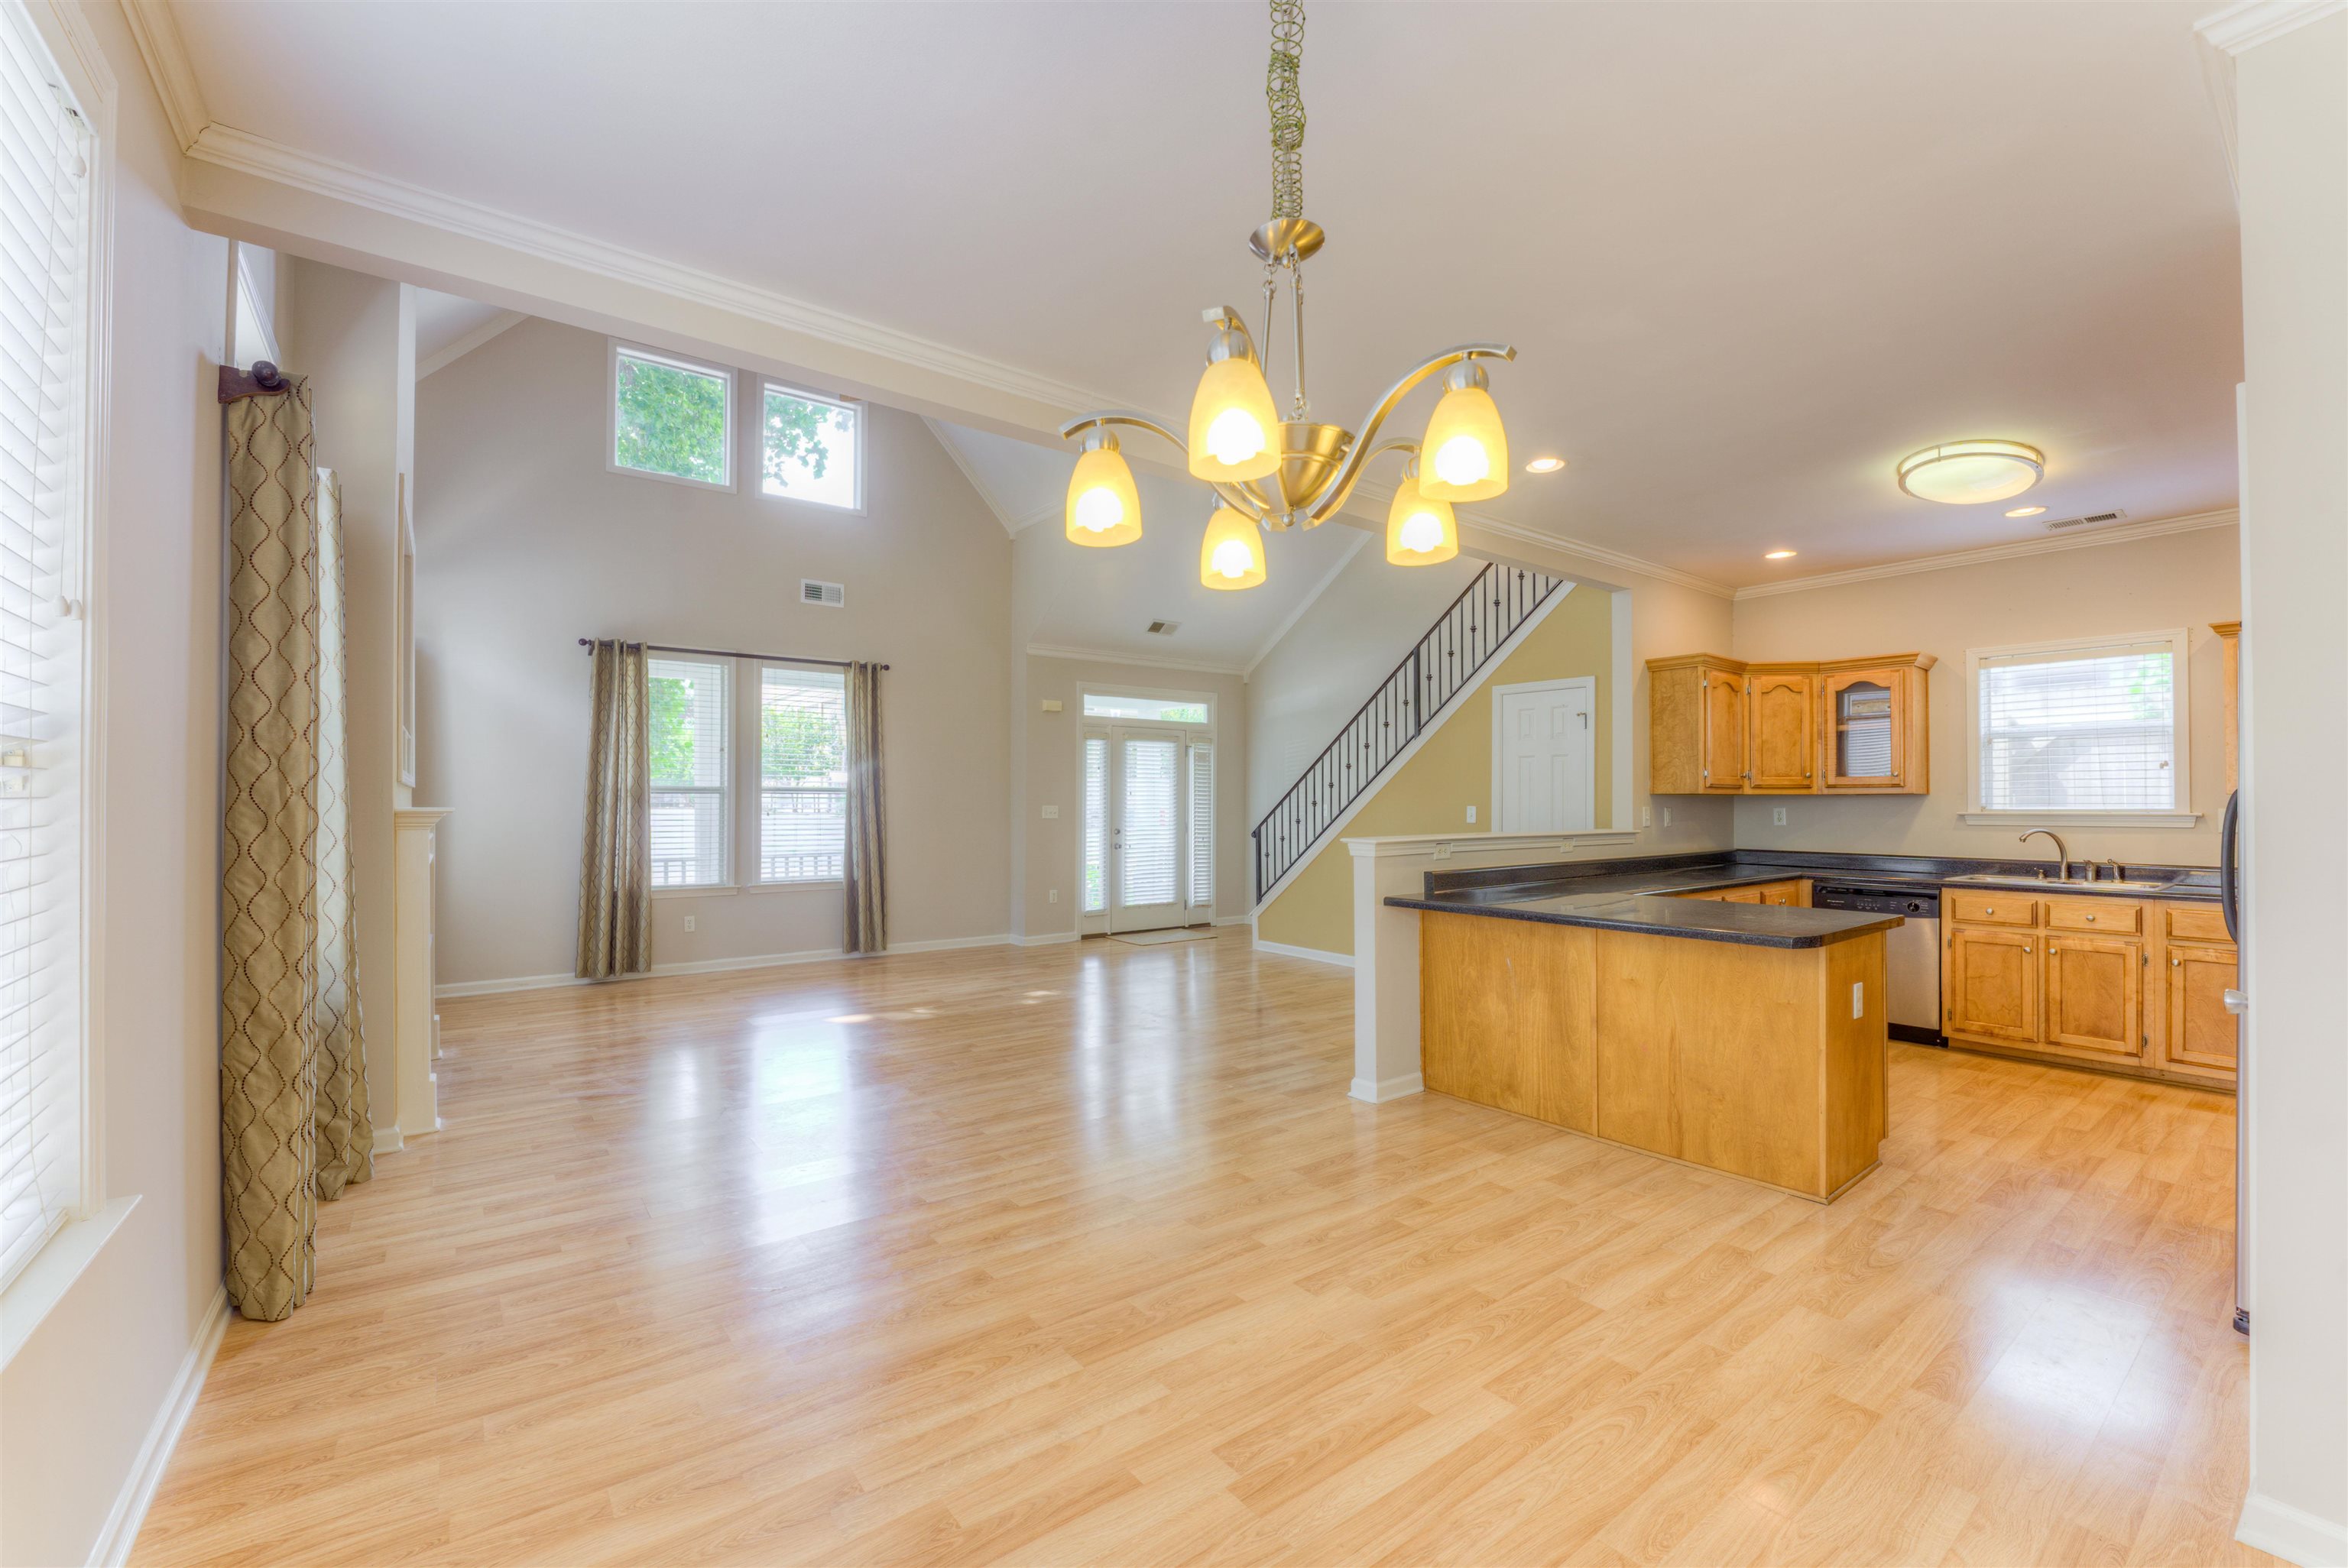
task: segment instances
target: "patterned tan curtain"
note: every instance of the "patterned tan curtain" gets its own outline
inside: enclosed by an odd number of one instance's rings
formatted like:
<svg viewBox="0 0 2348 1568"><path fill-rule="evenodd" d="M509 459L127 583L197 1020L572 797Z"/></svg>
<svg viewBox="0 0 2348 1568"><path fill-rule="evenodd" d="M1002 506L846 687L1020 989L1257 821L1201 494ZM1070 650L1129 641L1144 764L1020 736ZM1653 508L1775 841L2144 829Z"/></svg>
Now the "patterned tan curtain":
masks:
<svg viewBox="0 0 2348 1568"><path fill-rule="evenodd" d="M575 975L583 979L604 979L647 971L651 968L649 815L649 694L647 661L644 645L605 641L592 645L591 737Z"/></svg>
<svg viewBox="0 0 2348 1568"><path fill-rule="evenodd" d="M851 662L846 672L847 759L844 949L850 953L878 953L885 948L885 780L880 735L880 665L869 662Z"/></svg>
<svg viewBox="0 0 2348 1568"><path fill-rule="evenodd" d="M351 960L350 888L344 741L342 589L338 507L320 511L307 383L296 379L285 394L243 398L229 405L230 533L226 782L223 818L221 1109L228 1294L244 1317L277 1321L303 1303L314 1279L315 1203L371 1174L371 1147L355 971Z"/></svg>

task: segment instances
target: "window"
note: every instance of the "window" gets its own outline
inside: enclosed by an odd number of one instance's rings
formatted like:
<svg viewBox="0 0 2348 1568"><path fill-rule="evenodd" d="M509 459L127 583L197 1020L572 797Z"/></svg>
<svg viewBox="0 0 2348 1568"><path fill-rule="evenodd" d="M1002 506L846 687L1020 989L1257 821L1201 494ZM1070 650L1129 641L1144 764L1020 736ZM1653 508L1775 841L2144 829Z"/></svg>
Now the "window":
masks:
<svg viewBox="0 0 2348 1568"><path fill-rule="evenodd" d="M761 494L851 510L862 509L861 481L860 408L855 405L766 383L763 395Z"/></svg>
<svg viewBox="0 0 2348 1568"><path fill-rule="evenodd" d="M1973 651L1968 656L1973 707L1974 812L2043 817L2085 813L2142 820L2188 813L2187 707L2182 676L2188 668L2185 631Z"/></svg>
<svg viewBox="0 0 2348 1568"><path fill-rule="evenodd" d="M610 466L613 469L713 488L733 489L733 372L615 343L612 344L612 407Z"/></svg>
<svg viewBox="0 0 2348 1568"><path fill-rule="evenodd" d="M1209 907L1213 900L1214 834L1213 829L1213 747L1206 744L1192 744L1189 749L1189 905L1194 908Z"/></svg>
<svg viewBox="0 0 2348 1568"><path fill-rule="evenodd" d="M86 1039L79 1004L84 958L81 943L83 625L77 606L88 530L88 409L85 376L91 327L89 169L97 152L81 117L68 106L60 72L19 6L0 15L0 1284L12 1277L54 1232L84 1206Z"/></svg>
<svg viewBox="0 0 2348 1568"><path fill-rule="evenodd" d="M1104 913L1107 908L1108 738L1103 733L1085 737L1082 866L1082 911L1088 915Z"/></svg>
<svg viewBox="0 0 2348 1568"><path fill-rule="evenodd" d="M1210 705L1204 699L1171 698L1088 692L1084 697L1084 716L1087 718L1109 718L1171 723L1208 724L1210 718Z"/></svg>
<svg viewBox="0 0 2348 1568"><path fill-rule="evenodd" d="M843 673L768 665L760 670L759 822L757 882L775 883L839 880L844 875L847 746Z"/></svg>
<svg viewBox="0 0 2348 1568"><path fill-rule="evenodd" d="M647 660L650 693L649 732L652 886L658 887L724 886L730 883L727 827L731 795L728 764L729 662L652 657Z"/></svg>

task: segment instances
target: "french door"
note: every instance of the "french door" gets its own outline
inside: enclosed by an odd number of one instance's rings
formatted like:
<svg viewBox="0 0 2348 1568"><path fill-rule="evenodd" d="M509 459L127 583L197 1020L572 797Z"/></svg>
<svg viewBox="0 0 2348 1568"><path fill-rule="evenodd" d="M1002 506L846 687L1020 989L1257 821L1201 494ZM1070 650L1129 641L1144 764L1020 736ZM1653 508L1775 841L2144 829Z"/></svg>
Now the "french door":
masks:
<svg viewBox="0 0 2348 1568"><path fill-rule="evenodd" d="M1192 785L1209 749L1179 729L1121 725L1088 729L1086 733L1082 844L1082 929L1087 933L1132 932L1179 927L1189 922L1193 904L1204 902L1205 894L1190 850L1194 832L1211 841L1211 826L1198 815L1209 804Z"/></svg>

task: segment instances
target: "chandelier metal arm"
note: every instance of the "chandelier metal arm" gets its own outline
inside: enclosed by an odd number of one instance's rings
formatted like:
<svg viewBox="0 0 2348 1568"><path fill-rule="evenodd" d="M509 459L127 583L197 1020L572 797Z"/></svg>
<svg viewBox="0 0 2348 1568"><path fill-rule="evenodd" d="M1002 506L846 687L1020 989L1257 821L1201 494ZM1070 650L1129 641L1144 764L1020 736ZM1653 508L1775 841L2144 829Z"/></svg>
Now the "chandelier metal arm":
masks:
<svg viewBox="0 0 2348 1568"><path fill-rule="evenodd" d="M1376 444L1376 434L1405 396L1428 377L1462 362L1487 357L1513 360L1517 352L1512 345L1497 342L1457 345L1434 355L1398 379L1374 406L1337 470L1309 514L1313 525L1325 522L1344 507L1368 461L1377 454L1409 443Z"/></svg>
<svg viewBox="0 0 2348 1568"><path fill-rule="evenodd" d="M1130 410L1106 410L1083 415L1063 425L1058 433L1064 441L1091 428L1120 425L1145 430L1160 437L1188 456L1189 449L1185 441L1168 426L1143 414ZM1236 484L1211 482L1211 487L1225 503L1261 524L1272 513L1272 506L1251 483Z"/></svg>

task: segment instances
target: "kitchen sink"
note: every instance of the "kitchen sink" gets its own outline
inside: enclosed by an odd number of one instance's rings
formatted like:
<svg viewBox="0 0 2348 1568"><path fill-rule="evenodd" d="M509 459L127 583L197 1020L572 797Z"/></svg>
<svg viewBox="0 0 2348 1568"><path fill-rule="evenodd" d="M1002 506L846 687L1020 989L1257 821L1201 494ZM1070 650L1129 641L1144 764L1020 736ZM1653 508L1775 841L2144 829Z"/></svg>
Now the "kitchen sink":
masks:
<svg viewBox="0 0 2348 1568"><path fill-rule="evenodd" d="M2104 879L2097 880L2077 877L2065 878L2013 874L1980 873L1957 876L1947 879L1948 885L1975 885L2008 887L2135 892L2173 891L2173 885L2166 882Z"/></svg>

